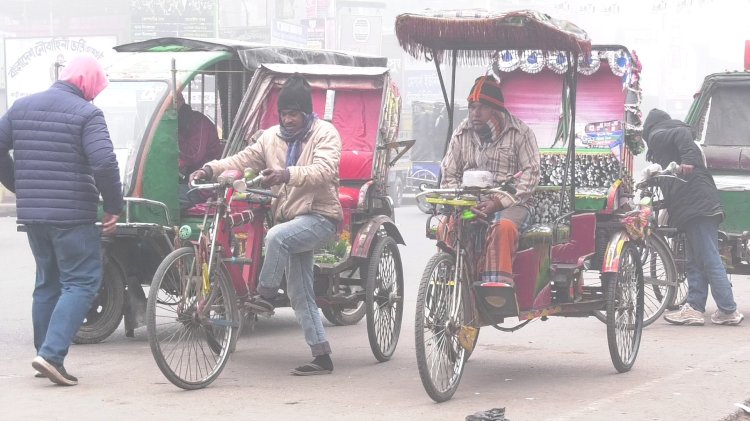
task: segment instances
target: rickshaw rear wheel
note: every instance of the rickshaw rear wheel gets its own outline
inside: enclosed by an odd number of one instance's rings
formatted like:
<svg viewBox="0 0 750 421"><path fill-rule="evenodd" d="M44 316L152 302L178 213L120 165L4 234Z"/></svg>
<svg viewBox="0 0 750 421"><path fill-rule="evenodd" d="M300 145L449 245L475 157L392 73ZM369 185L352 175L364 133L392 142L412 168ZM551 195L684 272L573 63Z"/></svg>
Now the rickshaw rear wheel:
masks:
<svg viewBox="0 0 750 421"><path fill-rule="evenodd" d="M366 308L368 339L374 356L380 362L388 361L395 351L400 334L403 313L404 291L403 269L397 243L391 236L378 236L371 251L366 272Z"/></svg>
<svg viewBox="0 0 750 421"><path fill-rule="evenodd" d="M676 310L687 302L688 290L688 285L686 277L686 243L685 234L681 232L668 240L675 262L677 273L678 286L674 295L672 301L668 307L669 310Z"/></svg>
<svg viewBox="0 0 750 421"><path fill-rule="evenodd" d="M123 318L125 301L125 290L126 280L125 273L118 261L113 256L105 256L104 259L101 285L95 297L83 323L74 337L73 342L77 344L91 344L98 343L106 339L116 330Z"/></svg>
<svg viewBox="0 0 750 421"><path fill-rule="evenodd" d="M366 306L364 300L357 303L356 307L348 308L337 306L327 306L321 307L321 310L326 319L331 323L337 326L355 325L366 315Z"/></svg>
<svg viewBox="0 0 750 421"><path fill-rule="evenodd" d="M201 271L197 266L195 252L192 247L183 247L168 254L157 269L150 287L147 308L147 328L150 347L157 366L170 382L181 388L190 390L204 388L214 381L225 367L239 328L239 312L233 286L226 268L219 263L208 277L211 288L208 296L204 296L202 291Z"/></svg>
<svg viewBox="0 0 750 421"><path fill-rule="evenodd" d="M424 389L433 400L439 403L449 400L458 388L463 373L466 350L459 344L458 333L464 322L463 300L465 291L455 291L455 287L460 289L463 283L454 279L455 258L447 253L437 253L428 261L419 285L415 318L415 344L418 369ZM457 303L453 304L459 308L451 308L451 295L455 292L460 297Z"/></svg>
<svg viewBox="0 0 750 421"><path fill-rule="evenodd" d="M678 274L672 254L666 241L654 233L649 240L648 248L641 250L640 256L644 274L644 316L643 327L648 326L660 318L664 311L669 308L674 301L678 287L663 284L676 284L678 280ZM606 311L596 311L592 313L602 322L607 323Z"/></svg>
<svg viewBox="0 0 750 421"><path fill-rule="evenodd" d="M637 247L633 243L627 242L622 249L619 258L618 272L614 274L608 274L605 279L607 286L607 300L606 304L608 345L612 362L618 372L628 372L632 367L638 354L643 326L644 300L644 282L640 262L640 254Z"/></svg>

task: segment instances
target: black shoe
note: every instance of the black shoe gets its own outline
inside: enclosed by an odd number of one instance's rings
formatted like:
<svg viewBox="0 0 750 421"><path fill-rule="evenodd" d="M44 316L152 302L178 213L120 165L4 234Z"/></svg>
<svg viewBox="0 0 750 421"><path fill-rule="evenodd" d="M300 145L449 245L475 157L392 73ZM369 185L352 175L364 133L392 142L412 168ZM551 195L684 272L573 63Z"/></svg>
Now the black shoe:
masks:
<svg viewBox="0 0 750 421"><path fill-rule="evenodd" d="M245 301L244 305L258 312L265 313L273 313L275 308L271 302L259 295L254 295L249 300Z"/></svg>
<svg viewBox="0 0 750 421"><path fill-rule="evenodd" d="M78 384L78 379L75 377L67 373L63 365L56 364L40 356L36 356L32 363L32 367L48 378L54 383L63 386L73 386Z"/></svg>
<svg viewBox="0 0 750 421"><path fill-rule="evenodd" d="M306 376L326 374L331 374L333 370L333 364L329 354L326 354L321 356L317 356L312 362L298 367L292 370L291 373L298 376Z"/></svg>

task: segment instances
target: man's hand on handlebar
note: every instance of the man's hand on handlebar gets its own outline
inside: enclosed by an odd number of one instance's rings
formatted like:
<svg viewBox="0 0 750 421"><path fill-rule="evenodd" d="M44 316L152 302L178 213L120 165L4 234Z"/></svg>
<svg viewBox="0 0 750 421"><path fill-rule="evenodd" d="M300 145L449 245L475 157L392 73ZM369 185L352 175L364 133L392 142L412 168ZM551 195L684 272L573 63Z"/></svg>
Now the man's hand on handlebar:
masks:
<svg viewBox="0 0 750 421"><path fill-rule="evenodd" d="M190 184L194 184L199 181L206 181L209 179L209 175L205 169L202 168L197 170L190 174L189 178L189 182Z"/></svg>
<svg viewBox="0 0 750 421"><path fill-rule="evenodd" d="M494 215L495 212L499 211L502 207L499 202L492 200L487 200L482 202L481 202L471 209L472 211L484 218Z"/></svg>
<svg viewBox="0 0 750 421"><path fill-rule="evenodd" d="M116 223L119 218L119 215L115 215L104 213L102 220L101 227L103 235L109 235L115 232L116 228Z"/></svg>
<svg viewBox="0 0 750 421"><path fill-rule="evenodd" d="M265 188L281 184L284 184L288 182L290 177L289 170L287 169L266 169L260 172L264 177L261 183L261 185Z"/></svg>

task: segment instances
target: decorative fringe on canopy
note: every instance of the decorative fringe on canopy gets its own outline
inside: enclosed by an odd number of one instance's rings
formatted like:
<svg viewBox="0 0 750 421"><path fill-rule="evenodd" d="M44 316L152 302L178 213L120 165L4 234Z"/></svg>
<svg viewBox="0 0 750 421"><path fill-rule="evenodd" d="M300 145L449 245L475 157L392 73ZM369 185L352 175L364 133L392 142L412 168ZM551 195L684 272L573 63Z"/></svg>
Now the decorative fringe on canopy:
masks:
<svg viewBox="0 0 750 421"><path fill-rule="evenodd" d="M435 60L440 63L444 63L456 49L456 60L463 65L483 64L496 50L553 50L568 51L578 56L588 57L591 51L591 43L587 34L577 26L567 21L554 19L545 14L528 10L510 12L502 14L490 14L485 11L429 11L424 14L402 14L396 18L395 31L401 47L416 59Z"/></svg>

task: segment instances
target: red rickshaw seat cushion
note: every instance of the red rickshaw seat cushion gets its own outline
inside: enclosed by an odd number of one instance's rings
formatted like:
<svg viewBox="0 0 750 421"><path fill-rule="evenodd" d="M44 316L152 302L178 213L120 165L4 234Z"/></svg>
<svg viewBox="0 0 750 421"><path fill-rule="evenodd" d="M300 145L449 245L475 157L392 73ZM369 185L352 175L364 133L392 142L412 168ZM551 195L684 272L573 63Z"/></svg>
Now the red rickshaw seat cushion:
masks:
<svg viewBox="0 0 750 421"><path fill-rule="evenodd" d="M351 180L363 181L371 179L373 159L373 153L360 151L343 150L341 156L339 167L339 178L344 181Z"/></svg>
<svg viewBox="0 0 750 421"><path fill-rule="evenodd" d="M356 187L346 186L340 186L338 195L342 207L346 209L352 209L356 208L359 197L360 188Z"/></svg>

